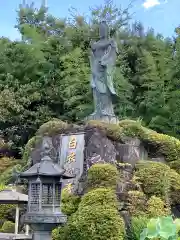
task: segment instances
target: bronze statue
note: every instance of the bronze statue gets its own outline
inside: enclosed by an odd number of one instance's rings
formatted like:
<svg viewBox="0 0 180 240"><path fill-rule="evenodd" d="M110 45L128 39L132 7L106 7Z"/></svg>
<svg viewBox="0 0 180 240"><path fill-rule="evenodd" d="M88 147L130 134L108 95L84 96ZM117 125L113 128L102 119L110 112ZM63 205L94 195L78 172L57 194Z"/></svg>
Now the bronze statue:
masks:
<svg viewBox="0 0 180 240"><path fill-rule="evenodd" d="M91 53L90 57L91 73L91 85L93 92L94 103L95 111L87 119L97 119L105 121L112 122L117 121L114 113L113 104L113 100L116 96L116 92L113 85L113 73L114 75L116 57L118 52L117 46L115 41L109 37L108 25L107 25L106 21L102 21L99 26L99 30L100 40L91 44Z"/></svg>

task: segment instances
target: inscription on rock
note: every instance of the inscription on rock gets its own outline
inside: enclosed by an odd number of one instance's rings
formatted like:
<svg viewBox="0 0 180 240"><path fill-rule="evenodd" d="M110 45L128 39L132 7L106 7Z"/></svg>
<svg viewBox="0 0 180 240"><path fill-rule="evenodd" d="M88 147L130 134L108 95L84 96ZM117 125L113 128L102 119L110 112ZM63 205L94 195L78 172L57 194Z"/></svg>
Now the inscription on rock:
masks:
<svg viewBox="0 0 180 240"><path fill-rule="evenodd" d="M81 176L83 172L84 158L84 148L85 144L84 137L84 133L78 133L74 134L60 135L60 141L59 158L59 162L60 166L67 170L65 171L70 174L75 174L76 178L71 180L65 181L64 182L65 186L67 184L69 185L67 186L70 192L73 187L73 186Z"/></svg>

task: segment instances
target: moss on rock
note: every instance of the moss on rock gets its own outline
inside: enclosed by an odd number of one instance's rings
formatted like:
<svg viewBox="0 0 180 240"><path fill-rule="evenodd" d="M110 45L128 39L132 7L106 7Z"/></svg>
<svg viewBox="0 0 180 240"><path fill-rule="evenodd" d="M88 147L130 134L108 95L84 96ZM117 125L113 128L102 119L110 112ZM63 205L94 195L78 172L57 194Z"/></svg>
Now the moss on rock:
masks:
<svg viewBox="0 0 180 240"><path fill-rule="evenodd" d="M61 133L68 128L68 124L58 119L52 119L52 120L47 122L40 126L40 127L36 133L36 135L30 139L29 140L26 145L23 152L23 158L22 156L23 161L22 165L25 166L29 166L31 165L30 156L31 153L39 143L41 143L43 136L51 136L56 135Z"/></svg>
<svg viewBox="0 0 180 240"><path fill-rule="evenodd" d="M52 120L47 122L40 126L39 130L37 131L37 135L46 136L51 136L61 133L68 128L68 124L67 123L62 121L58 119L54 119Z"/></svg>
<svg viewBox="0 0 180 240"><path fill-rule="evenodd" d="M139 138L143 142L145 142L150 145L155 149L157 155L163 155L169 163L170 162L175 161L180 162L179 155L180 157L180 141L173 137L164 134L160 134L154 131L149 129L142 126L140 121L127 120L123 120L118 123L120 124L111 124L92 120L86 123L85 130L89 127L95 127L99 129L110 138L115 141L123 141L124 137L132 137ZM27 163L31 152L34 148L38 141L42 139L42 137L47 135L51 136L63 133L65 131L70 127L67 123L62 121L58 119L52 119L52 120L43 124L39 129L36 134L36 136L29 140L25 148L23 155L23 163Z"/></svg>
<svg viewBox="0 0 180 240"><path fill-rule="evenodd" d="M126 136L139 138L142 142L146 142L148 144L152 146L156 149L157 153L157 155L163 155L166 159L169 162L178 160L179 162L180 160L180 140L179 140L175 138L164 134L160 134L155 131L152 130L142 126L141 123L142 122L130 120L123 120L116 124L109 124L101 122L95 121L90 121L86 124L89 126L100 128L107 136L116 141L122 141L123 137Z"/></svg>

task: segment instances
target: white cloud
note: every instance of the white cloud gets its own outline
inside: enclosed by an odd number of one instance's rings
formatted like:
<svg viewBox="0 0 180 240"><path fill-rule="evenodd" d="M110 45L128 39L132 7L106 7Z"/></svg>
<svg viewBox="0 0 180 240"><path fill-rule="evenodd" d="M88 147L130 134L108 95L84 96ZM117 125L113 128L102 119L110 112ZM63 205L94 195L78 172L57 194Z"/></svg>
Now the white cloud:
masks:
<svg viewBox="0 0 180 240"><path fill-rule="evenodd" d="M146 1L142 4L145 9L148 9L156 6L161 4L159 0L144 0Z"/></svg>

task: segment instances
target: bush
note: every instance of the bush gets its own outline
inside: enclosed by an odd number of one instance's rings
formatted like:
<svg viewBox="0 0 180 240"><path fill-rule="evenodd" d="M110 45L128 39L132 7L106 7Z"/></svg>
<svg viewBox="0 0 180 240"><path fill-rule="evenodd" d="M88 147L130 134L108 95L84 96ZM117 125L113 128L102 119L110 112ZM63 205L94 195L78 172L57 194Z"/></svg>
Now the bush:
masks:
<svg viewBox="0 0 180 240"><path fill-rule="evenodd" d="M119 204L117 199L115 191L110 188L98 188L90 191L82 197L79 207L79 209L83 208L84 207L91 206L92 208L95 206L102 206L102 205L110 207L117 209L118 209Z"/></svg>
<svg viewBox="0 0 180 240"><path fill-rule="evenodd" d="M140 191L129 191L128 194L128 206L127 208L129 212L132 216L136 216L143 215L146 213L146 207L147 199L144 193Z"/></svg>
<svg viewBox="0 0 180 240"><path fill-rule="evenodd" d="M68 235L67 240L119 240L123 240L124 238L125 230L123 220L119 215L118 211L116 209L103 206L94 206L93 209L90 205L86 207L82 208L74 214L72 219L68 224Z"/></svg>
<svg viewBox="0 0 180 240"><path fill-rule="evenodd" d="M7 169L10 167L11 167L17 164L19 161L12 158L7 157L4 157L0 158L0 175Z"/></svg>
<svg viewBox="0 0 180 240"><path fill-rule="evenodd" d="M39 130L37 131L37 135L46 136L44 135L51 136L58 134L63 132L62 131L67 129L68 125L68 124L58 119L54 119L52 120L47 122L40 126Z"/></svg>
<svg viewBox="0 0 180 240"><path fill-rule="evenodd" d="M147 214L149 218L153 218L162 216L166 216L170 215L171 211L170 210L166 205L165 202L158 197L154 196L153 196L148 200L147 205Z"/></svg>
<svg viewBox="0 0 180 240"><path fill-rule="evenodd" d="M17 172L21 172L22 166L19 164L15 165L13 165L13 166L6 169L0 176L0 182L4 184L9 185L7 184L14 182L12 181L13 177L13 173L17 171Z"/></svg>
<svg viewBox="0 0 180 240"><path fill-rule="evenodd" d="M93 188L98 187L110 187L115 188L117 183L118 177L119 176L118 172L117 167L111 164L94 164L88 171L88 186Z"/></svg>
<svg viewBox="0 0 180 240"><path fill-rule="evenodd" d="M6 223L5 221L0 231L4 233L14 233L15 229L15 223L14 223L10 221L6 221Z"/></svg>
<svg viewBox="0 0 180 240"><path fill-rule="evenodd" d="M172 169L176 170L177 173L180 174L180 158L179 160L173 161L169 163L169 165Z"/></svg>
<svg viewBox="0 0 180 240"><path fill-rule="evenodd" d="M142 184L143 190L147 195L151 196L155 195L160 197L163 198L167 194L171 195L174 191L180 190L180 175L168 166L166 164L155 162L146 162L142 163L137 164L137 170L135 174L135 175L139 180Z"/></svg>
<svg viewBox="0 0 180 240"><path fill-rule="evenodd" d="M179 140L175 138L164 134L160 134L156 132L152 132L150 133L144 134L143 139L147 141L151 144L158 148L158 152L162 154L166 158L167 162L175 161L178 160L179 162L180 150L180 140Z"/></svg>
<svg viewBox="0 0 180 240"><path fill-rule="evenodd" d="M149 218L146 216L140 216L136 217L132 217L131 223L132 229L134 240L138 240L140 239L140 235L142 232L146 227L148 222L149 222Z"/></svg>
<svg viewBox="0 0 180 240"><path fill-rule="evenodd" d="M57 228L52 231L52 240L66 240L66 233L67 225L63 226L61 226Z"/></svg>
<svg viewBox="0 0 180 240"><path fill-rule="evenodd" d="M62 193L61 204L62 202L61 209L63 213L68 215L68 216L77 211L80 200L80 197L76 195L74 195L71 193L70 193L65 189L63 189Z"/></svg>

